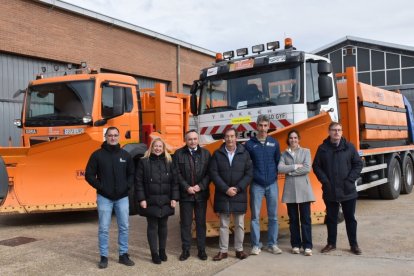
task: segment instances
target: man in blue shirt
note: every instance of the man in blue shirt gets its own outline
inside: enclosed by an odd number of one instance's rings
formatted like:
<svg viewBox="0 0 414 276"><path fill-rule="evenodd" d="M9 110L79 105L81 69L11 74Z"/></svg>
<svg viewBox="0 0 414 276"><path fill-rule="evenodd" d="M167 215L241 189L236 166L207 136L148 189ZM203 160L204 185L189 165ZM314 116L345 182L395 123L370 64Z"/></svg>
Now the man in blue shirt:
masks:
<svg viewBox="0 0 414 276"><path fill-rule="evenodd" d="M278 198L277 169L280 157L280 150L279 143L273 138L267 135L270 125L270 118L266 115L259 115L257 119L257 136L250 139L246 144L246 148L249 152L253 163L253 181L250 187L251 228L251 240L252 246L251 255L258 255L261 251L262 244L260 242L260 213L263 197L266 198L268 221L268 230L267 249L274 254L280 254L283 252L277 247L278 227L277 214Z"/></svg>

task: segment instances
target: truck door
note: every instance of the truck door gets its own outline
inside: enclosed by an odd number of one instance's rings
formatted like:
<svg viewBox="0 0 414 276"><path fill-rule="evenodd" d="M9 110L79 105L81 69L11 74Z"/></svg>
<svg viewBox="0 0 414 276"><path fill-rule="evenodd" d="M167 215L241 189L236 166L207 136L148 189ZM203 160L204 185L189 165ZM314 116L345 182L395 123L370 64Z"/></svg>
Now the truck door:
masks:
<svg viewBox="0 0 414 276"><path fill-rule="evenodd" d="M108 126L114 126L118 128L120 132L120 142L124 141L128 142L133 138L137 139L138 120L133 120L133 95L132 97L133 86L126 86L115 84L113 85L111 83L102 85L101 108L101 117L107 121L107 123L104 127L104 131Z"/></svg>

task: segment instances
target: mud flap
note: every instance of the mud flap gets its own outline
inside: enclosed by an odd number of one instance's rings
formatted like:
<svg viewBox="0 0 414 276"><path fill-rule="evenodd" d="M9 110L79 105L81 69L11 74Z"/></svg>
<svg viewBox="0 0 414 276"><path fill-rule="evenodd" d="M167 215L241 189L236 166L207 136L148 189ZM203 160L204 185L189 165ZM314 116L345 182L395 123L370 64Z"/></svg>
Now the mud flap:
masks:
<svg viewBox="0 0 414 276"><path fill-rule="evenodd" d="M8 174L7 172L5 163L2 157L0 155L0 202L4 201L2 200L7 196L8 190Z"/></svg>

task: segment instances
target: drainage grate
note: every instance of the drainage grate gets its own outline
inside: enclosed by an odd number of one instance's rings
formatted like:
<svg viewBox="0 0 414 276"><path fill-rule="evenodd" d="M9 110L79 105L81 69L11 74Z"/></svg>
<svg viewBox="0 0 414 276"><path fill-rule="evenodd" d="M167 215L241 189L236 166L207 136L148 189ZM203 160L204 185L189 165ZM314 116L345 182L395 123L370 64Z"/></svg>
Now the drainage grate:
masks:
<svg viewBox="0 0 414 276"><path fill-rule="evenodd" d="M24 244L25 244L36 241L36 239L27 237L16 237L9 239L0 241L0 245L8 246L13 247L18 246Z"/></svg>

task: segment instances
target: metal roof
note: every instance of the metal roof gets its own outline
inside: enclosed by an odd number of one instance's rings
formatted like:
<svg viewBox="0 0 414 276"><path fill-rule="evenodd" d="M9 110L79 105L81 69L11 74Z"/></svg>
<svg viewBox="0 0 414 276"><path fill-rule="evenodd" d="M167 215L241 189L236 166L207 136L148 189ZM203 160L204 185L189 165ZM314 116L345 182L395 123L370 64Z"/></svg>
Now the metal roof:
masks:
<svg viewBox="0 0 414 276"><path fill-rule="evenodd" d="M55 7L99 21L108 23L112 25L132 31L163 41L180 46L211 56L215 56L216 53L210 50L188 43L178 39L149 30L127 22L86 9L81 7L58 0L35 0L38 2L49 5L53 8Z"/></svg>
<svg viewBox="0 0 414 276"><path fill-rule="evenodd" d="M351 41L358 42L375 45L401 50L414 52L414 47L403 45L391 43L380 41L363 38L352 36L346 36L344 37L339 39L312 51L310 52L313 53L318 53L326 50L339 44L343 43L347 41Z"/></svg>

